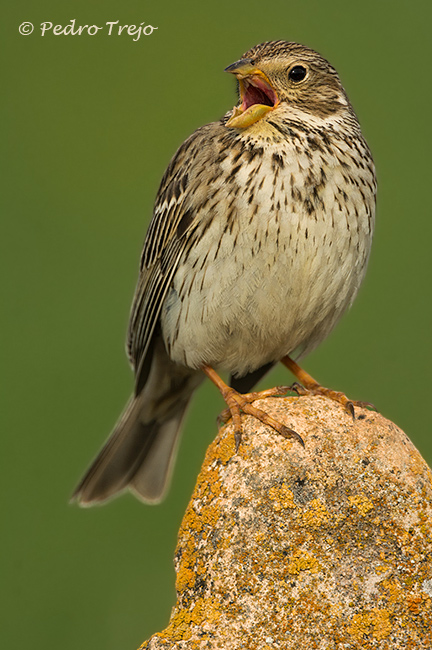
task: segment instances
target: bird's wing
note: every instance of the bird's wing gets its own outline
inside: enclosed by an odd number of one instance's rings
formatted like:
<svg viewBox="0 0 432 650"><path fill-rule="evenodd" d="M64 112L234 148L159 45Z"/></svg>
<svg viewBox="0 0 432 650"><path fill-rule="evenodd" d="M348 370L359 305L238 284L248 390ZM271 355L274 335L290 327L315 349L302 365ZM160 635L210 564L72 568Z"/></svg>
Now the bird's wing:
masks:
<svg viewBox="0 0 432 650"><path fill-rule="evenodd" d="M142 376L144 363L159 317L163 303L183 252L191 243L191 235L196 225L195 212L192 207L193 203L193 192L190 187L187 161L196 148L199 135L199 129L182 145L173 158L162 179L155 203L153 216L145 239L140 268L140 273L132 305L127 341L128 356L136 372L136 389L138 393L145 381Z"/></svg>

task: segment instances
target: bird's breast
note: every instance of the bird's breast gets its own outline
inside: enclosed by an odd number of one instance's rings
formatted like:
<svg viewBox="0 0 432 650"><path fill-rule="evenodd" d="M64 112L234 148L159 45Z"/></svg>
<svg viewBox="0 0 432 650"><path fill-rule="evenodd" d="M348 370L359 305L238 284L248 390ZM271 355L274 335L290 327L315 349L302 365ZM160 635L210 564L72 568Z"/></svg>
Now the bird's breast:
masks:
<svg viewBox="0 0 432 650"><path fill-rule="evenodd" d="M325 337L354 298L364 274L369 253L373 226L374 199L373 172L348 162L352 152L346 152L342 160L318 150L305 151L290 143L284 146L260 146L256 152L245 150L243 156L226 156L213 171L209 168L205 188L201 181L194 194L197 227L184 252L162 312L162 328L167 349L174 361L196 368L203 364L221 366L235 374L244 374L297 349L308 352Z"/></svg>

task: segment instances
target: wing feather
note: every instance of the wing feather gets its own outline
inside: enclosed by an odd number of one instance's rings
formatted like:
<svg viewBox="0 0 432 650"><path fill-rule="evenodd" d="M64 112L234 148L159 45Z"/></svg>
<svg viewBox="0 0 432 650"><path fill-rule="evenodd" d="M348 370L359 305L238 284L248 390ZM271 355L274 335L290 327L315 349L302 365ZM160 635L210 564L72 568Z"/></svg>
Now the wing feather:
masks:
<svg viewBox="0 0 432 650"><path fill-rule="evenodd" d="M131 315L128 338L128 353L133 366L137 371L147 353L149 345L159 317L163 302L169 289L170 284L178 265L184 246L183 242L179 241L171 243L170 250L166 256L166 262L164 266L168 269L166 273L161 272L160 263L156 262L150 270L143 272L137 287Z"/></svg>
<svg viewBox="0 0 432 650"><path fill-rule="evenodd" d="M183 253L190 244L191 235L196 225L195 213L191 206L191 190L189 184L187 160L194 159L200 139L200 128L178 150L167 169L162 179L155 203L153 215L145 240L140 266L140 274L133 299L127 339L127 349L129 358L137 374L137 386L139 382L139 371L149 350L152 337L159 319L162 306Z"/></svg>

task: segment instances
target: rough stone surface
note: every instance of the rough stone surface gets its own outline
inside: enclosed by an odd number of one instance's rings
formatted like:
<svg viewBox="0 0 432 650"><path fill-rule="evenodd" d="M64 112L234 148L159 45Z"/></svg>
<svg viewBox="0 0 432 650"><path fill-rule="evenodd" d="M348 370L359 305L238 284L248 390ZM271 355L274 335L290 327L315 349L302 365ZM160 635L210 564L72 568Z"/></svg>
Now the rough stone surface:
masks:
<svg viewBox="0 0 432 650"><path fill-rule="evenodd" d="M432 650L432 475L427 465L403 431L382 416L367 410L358 410L355 423L340 406L320 397L268 399L254 403L296 430L305 439L305 450L296 442L285 440L249 416L244 417L244 436L239 452L235 453L232 426L225 426L210 446L180 529L175 560L178 598L167 628L142 645L141 650L172 649L314 649L325 650L362 648Z"/></svg>

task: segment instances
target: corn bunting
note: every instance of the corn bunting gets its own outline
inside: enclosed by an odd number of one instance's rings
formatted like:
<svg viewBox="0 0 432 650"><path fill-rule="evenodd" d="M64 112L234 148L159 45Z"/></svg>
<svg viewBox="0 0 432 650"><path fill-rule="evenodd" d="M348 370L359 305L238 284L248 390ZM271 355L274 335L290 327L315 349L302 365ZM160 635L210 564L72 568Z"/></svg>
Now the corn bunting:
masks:
<svg viewBox="0 0 432 650"><path fill-rule="evenodd" d="M83 506L105 501L126 488L146 502L159 502L165 491L175 455L182 419L193 392L206 375L219 387L233 420L238 446L241 433L241 412L252 414L284 436L302 439L293 431L253 405L255 398L287 392L286 386L257 393L248 392L274 363L281 361L297 376L297 393L311 392L334 398L353 413L353 404L344 394L322 387L294 361L311 352L329 333L353 301L366 271L374 224L376 184L373 161L356 116L335 69L316 52L300 44L278 41L256 45L226 70L238 79L240 101L221 120L201 127L183 143L171 161L161 181L144 246L128 332L128 354L136 376L135 391L115 429L73 495ZM227 385L216 372L217 367L232 375Z"/></svg>

